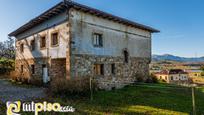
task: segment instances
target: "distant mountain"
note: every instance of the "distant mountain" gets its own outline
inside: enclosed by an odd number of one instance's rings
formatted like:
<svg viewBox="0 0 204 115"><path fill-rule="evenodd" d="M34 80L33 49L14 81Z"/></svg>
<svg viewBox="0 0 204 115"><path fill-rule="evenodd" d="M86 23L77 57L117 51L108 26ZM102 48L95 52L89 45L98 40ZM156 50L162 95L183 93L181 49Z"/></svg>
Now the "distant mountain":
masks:
<svg viewBox="0 0 204 115"><path fill-rule="evenodd" d="M170 61L185 62L204 62L204 57L192 58L181 57L168 54L163 54L165 55L153 55L152 58L153 61Z"/></svg>

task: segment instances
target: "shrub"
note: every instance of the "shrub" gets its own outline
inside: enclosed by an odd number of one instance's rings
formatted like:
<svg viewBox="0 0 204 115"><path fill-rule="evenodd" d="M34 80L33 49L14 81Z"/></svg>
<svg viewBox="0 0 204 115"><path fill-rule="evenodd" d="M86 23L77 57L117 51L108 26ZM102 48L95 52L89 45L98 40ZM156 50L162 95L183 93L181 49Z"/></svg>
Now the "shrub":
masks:
<svg viewBox="0 0 204 115"><path fill-rule="evenodd" d="M42 78L43 77L37 76L32 76L29 80L28 78L28 83L35 86L43 86L44 84Z"/></svg>
<svg viewBox="0 0 204 115"><path fill-rule="evenodd" d="M201 76L204 76L204 72L203 73L202 71Z"/></svg>
<svg viewBox="0 0 204 115"><path fill-rule="evenodd" d="M0 58L0 74L7 74L13 70L14 70L14 65L15 61L10 59L2 58Z"/></svg>
<svg viewBox="0 0 204 115"><path fill-rule="evenodd" d="M12 71L11 73L10 71L9 79L12 79L14 81L20 81L20 77L19 73L18 75L16 71Z"/></svg>
<svg viewBox="0 0 204 115"><path fill-rule="evenodd" d="M9 78L14 82L19 82L23 84L27 84L37 86L43 86L43 84L44 86L43 81L41 76L31 76L31 78L25 77L22 75L16 73L18 72L13 71L11 72L10 73Z"/></svg>
<svg viewBox="0 0 204 115"><path fill-rule="evenodd" d="M152 83L159 83L159 81L155 75L151 74L150 76L152 80Z"/></svg>
<svg viewBox="0 0 204 115"><path fill-rule="evenodd" d="M151 77L148 77L145 82L146 83L153 83L153 81Z"/></svg>
<svg viewBox="0 0 204 115"><path fill-rule="evenodd" d="M78 78L80 77L69 79L71 80L67 80L64 78L59 78L61 77L54 79L51 83L49 90L52 95L65 96L79 97L84 96L88 96L90 93L90 78L88 77ZM92 82L93 90L96 90L97 86L96 87L96 82Z"/></svg>

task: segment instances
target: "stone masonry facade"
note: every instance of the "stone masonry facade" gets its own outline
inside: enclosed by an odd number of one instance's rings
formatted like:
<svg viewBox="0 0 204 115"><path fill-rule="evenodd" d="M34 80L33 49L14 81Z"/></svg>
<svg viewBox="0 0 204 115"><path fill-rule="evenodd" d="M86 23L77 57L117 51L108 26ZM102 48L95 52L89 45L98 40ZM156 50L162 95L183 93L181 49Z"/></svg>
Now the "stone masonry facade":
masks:
<svg viewBox="0 0 204 115"><path fill-rule="evenodd" d="M137 79L137 77L142 77L144 81L145 80L147 79L149 72L149 65L150 59L146 58L143 58L129 57L129 62L127 63L124 62L124 58L122 56L120 57L103 56L89 55L78 55L72 54L71 57L71 78L78 77L93 77L96 82L97 82L100 89L106 89L110 90L114 88L120 88L128 84L134 83ZM36 59L16 60L16 71L19 75L18 76L22 79L29 79L32 77L37 77L42 79L42 66L45 65L49 70L49 75L51 79L56 79L60 77L65 78L66 76L66 60L65 58L59 59L54 59L50 60L47 58L34 58ZM104 75L95 75L94 70L94 64L104 64ZM111 64L115 64L115 73L114 75L111 71ZM33 75L32 72L31 65L34 65L35 69L35 73ZM23 64L23 72L21 72L21 67Z"/></svg>
<svg viewBox="0 0 204 115"><path fill-rule="evenodd" d="M61 2L55 6L23 26L9 34L10 37L16 37L16 65L15 69L20 79L30 79L33 77L39 77L46 84L49 80L57 79L61 77L69 80L76 77L92 77L97 82L100 89L117 89L134 82L140 79L146 80L149 75L149 64L151 61L151 34L159 31L153 28L124 19L83 5L70 1L66 1Z"/></svg>
<svg viewBox="0 0 204 115"><path fill-rule="evenodd" d="M83 55L74 55L72 56L73 60L71 66L71 76L90 77L92 77L97 81L99 88L103 89L107 89L120 88L128 84L133 83L138 79L135 78L140 77L142 77L144 81L145 80L147 79L149 72L149 65L150 59L146 58L142 58L130 57L129 59L129 63L125 63L123 57L100 56ZM95 75L93 65L95 64L104 64L104 74L102 77L101 75L99 76ZM115 74L112 74L111 69L111 64L115 64Z"/></svg>
<svg viewBox="0 0 204 115"><path fill-rule="evenodd" d="M49 67L48 68L48 73L51 79L53 79L59 77L66 77L66 60L65 58L59 59L54 59L50 60L47 58L35 58L33 59L26 59L16 60L15 63L15 70L18 75L16 76L19 77L21 78L19 79L31 79L31 77L37 77L41 79L43 79L42 75L43 73L43 66ZM31 66L34 65L34 73L32 73L32 69ZM23 66L23 72L22 70L21 66L22 68Z"/></svg>

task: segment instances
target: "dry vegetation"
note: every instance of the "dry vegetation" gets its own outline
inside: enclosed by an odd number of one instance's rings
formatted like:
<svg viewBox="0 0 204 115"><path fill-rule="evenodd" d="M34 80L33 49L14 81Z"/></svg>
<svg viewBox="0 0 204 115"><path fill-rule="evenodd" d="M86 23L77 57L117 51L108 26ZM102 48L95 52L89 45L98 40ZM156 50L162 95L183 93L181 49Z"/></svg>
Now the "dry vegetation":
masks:
<svg viewBox="0 0 204 115"><path fill-rule="evenodd" d="M194 84L195 83L200 84L204 84L204 77L194 77L196 78L191 78Z"/></svg>
<svg viewBox="0 0 204 115"><path fill-rule="evenodd" d="M73 96L75 97L80 96L78 97L84 96L88 96L90 93L90 79L89 77L85 77L81 78L77 77L78 78L73 78L69 80L67 80L64 78L59 78L52 81L49 88L49 93L51 93L51 95L57 96L55 95L62 96L69 96L73 97ZM96 90L97 87L95 82L93 80L92 83L91 82L93 88L91 89Z"/></svg>

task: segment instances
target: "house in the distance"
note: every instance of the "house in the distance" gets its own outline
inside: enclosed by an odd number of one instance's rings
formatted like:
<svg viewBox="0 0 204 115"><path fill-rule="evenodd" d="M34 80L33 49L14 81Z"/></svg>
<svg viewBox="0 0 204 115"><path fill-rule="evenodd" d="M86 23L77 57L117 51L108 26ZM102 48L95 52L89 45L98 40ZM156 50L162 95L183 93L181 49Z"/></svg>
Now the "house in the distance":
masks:
<svg viewBox="0 0 204 115"><path fill-rule="evenodd" d="M33 76L38 76L42 78L44 82L61 77L69 79L71 78L78 77L92 76L98 81L100 88L105 88L120 87L135 81L135 75L142 75L145 80L149 73L149 64L151 61L151 34L159 31L150 27L124 19L84 5L69 0L67 1L61 2L47 11L35 18L8 35L16 38L16 72L19 74L20 78L27 78L29 79Z"/></svg>
<svg viewBox="0 0 204 115"><path fill-rule="evenodd" d="M163 70L160 72L154 74L157 78L158 79L164 81L168 83L188 83L189 78L188 73L184 71L181 69L171 69L169 70Z"/></svg>
<svg viewBox="0 0 204 115"><path fill-rule="evenodd" d="M194 70L195 69L191 69L189 70L185 70L189 75L189 77L193 78L198 77L202 77L202 73L203 71L198 69Z"/></svg>

